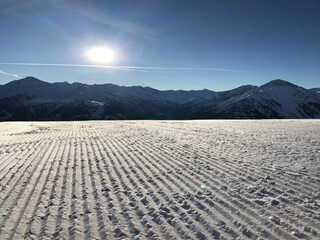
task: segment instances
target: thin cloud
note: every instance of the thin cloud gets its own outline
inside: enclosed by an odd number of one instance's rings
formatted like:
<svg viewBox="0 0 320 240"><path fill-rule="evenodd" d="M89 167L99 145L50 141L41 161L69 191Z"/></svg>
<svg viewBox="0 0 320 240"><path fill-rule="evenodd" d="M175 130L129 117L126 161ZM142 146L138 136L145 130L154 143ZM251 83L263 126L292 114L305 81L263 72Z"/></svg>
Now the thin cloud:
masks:
<svg viewBox="0 0 320 240"><path fill-rule="evenodd" d="M110 26L132 34L138 35L149 36L156 36L159 34L159 30L152 28L139 24L123 20L118 20L110 18L108 18L100 16L91 16L93 15L89 16L95 21L101 23L101 24L105 24Z"/></svg>
<svg viewBox="0 0 320 240"><path fill-rule="evenodd" d="M17 78L19 78L19 75L14 74L2 71L3 70L0 70L0 74L6 75L7 76L11 76Z"/></svg>
<svg viewBox="0 0 320 240"><path fill-rule="evenodd" d="M98 12L94 11L88 11L86 8L86 12L82 9L72 7L71 10L76 12L89 19L94 22L112 27L128 33L140 36L148 37L152 38L156 38L161 32L160 30L150 27L146 26L146 25L129 21L122 19L120 19L116 17L111 15L99 14Z"/></svg>
<svg viewBox="0 0 320 240"><path fill-rule="evenodd" d="M228 72L245 73L249 73L262 74L263 72L250 71L242 70L230 69L222 68L200 67L161 67L139 66L131 66L109 65L104 65L82 64L63 64L41 63L0 63L0 65L10 65L31 66L38 66L59 67L79 67L98 68L102 68L114 70L130 70L134 71L141 70L184 70L205 71L211 71Z"/></svg>

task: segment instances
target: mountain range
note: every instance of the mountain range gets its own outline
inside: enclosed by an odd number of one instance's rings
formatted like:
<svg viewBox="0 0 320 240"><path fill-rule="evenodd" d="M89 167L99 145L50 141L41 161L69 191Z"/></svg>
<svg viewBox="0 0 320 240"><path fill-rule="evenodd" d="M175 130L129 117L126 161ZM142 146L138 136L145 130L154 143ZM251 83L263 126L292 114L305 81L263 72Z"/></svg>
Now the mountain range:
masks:
<svg viewBox="0 0 320 240"><path fill-rule="evenodd" d="M279 79L271 81L261 86L246 85L228 91L216 92L205 89L188 91L178 90L161 91L148 87L135 86L131 87L118 86L113 84L87 85L89 84L63 82L49 83L33 77L27 77L20 80L16 80L0 86L0 120L4 121L73 120L114 119L229 119L268 119L297 118L320 118L320 88L307 89Z"/></svg>

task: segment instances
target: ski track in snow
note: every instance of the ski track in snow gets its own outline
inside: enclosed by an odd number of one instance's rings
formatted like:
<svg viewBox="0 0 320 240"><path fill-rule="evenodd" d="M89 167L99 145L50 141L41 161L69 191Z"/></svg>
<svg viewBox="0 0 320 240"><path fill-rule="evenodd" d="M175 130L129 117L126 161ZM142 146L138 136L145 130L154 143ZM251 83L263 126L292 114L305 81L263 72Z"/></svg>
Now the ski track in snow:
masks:
<svg viewBox="0 0 320 240"><path fill-rule="evenodd" d="M0 239L320 239L320 120L260 120L254 121L208 120L204 121L90 121L68 122L0 122Z"/></svg>

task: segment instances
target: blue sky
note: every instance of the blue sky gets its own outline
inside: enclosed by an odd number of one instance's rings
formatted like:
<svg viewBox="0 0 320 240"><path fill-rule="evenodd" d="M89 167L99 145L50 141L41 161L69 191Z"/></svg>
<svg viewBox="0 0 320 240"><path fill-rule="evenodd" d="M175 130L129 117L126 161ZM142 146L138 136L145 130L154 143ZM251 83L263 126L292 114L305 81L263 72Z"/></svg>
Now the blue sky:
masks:
<svg viewBox="0 0 320 240"><path fill-rule="evenodd" d="M160 89L199 89L226 90L246 84L260 85L270 80L280 78L308 88L320 86L320 1L316 0L190 0L72 0L1 0L0 8L0 85L15 79L31 75L49 82L63 81L89 83L112 83L129 86L135 85L148 86ZM111 65L122 66L130 66L130 68L121 67L116 69L81 66L93 64L84 55L85 49L105 44L116 52L116 56ZM25 63L21 65L9 65L4 63ZM31 63L46 65L27 65ZM61 66L69 63L73 66Z"/></svg>

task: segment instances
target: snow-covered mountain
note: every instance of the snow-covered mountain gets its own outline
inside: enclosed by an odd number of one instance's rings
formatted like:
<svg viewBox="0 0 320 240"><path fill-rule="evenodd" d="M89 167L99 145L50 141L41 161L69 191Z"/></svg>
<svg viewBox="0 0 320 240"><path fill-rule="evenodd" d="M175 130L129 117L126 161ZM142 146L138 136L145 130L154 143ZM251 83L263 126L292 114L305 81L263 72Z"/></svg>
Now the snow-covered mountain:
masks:
<svg viewBox="0 0 320 240"><path fill-rule="evenodd" d="M224 118L229 119L266 118L320 118L320 95L314 91L308 90L283 80L278 79L269 82L259 87L253 86L245 86L229 91L217 93L215 97L215 101L205 101L199 106L195 106L194 111L189 111L189 115L188 118ZM186 104L186 110L190 108L190 104Z"/></svg>
<svg viewBox="0 0 320 240"><path fill-rule="evenodd" d="M66 82L48 83L32 77L28 77L23 79L14 81L0 87L0 120L65 120L90 119L215 119L280 118L320 118L320 95L316 89L308 90L282 80L273 80L259 87L250 85L240 87L232 90L221 92L214 92L209 90L189 91L177 90L161 91L148 87L125 87L112 84L90 85L79 83L70 84Z"/></svg>
<svg viewBox="0 0 320 240"><path fill-rule="evenodd" d="M80 83L74 83L70 84L66 82L48 83L32 77L28 77L23 79L13 81L0 87L0 98L7 97L11 97L20 94L35 96L39 100L69 101L80 100L87 101L91 100L98 101L104 101L109 98L132 98L155 101L168 101L176 103L184 103L196 98L207 98L212 97L215 93L209 90L193 91L184 91L180 90L176 91L171 90L167 91L161 91L148 87L142 87L138 86L128 87L119 86L112 84L89 85Z"/></svg>
<svg viewBox="0 0 320 240"><path fill-rule="evenodd" d="M314 88L310 89L310 90L315 92L319 94L320 94L320 88Z"/></svg>

